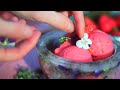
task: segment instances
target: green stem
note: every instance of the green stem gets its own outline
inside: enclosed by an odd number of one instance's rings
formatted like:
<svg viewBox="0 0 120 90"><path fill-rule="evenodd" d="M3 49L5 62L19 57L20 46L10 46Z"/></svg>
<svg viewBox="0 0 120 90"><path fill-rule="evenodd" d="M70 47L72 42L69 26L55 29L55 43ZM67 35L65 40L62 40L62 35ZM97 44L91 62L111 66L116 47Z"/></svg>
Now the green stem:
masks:
<svg viewBox="0 0 120 90"><path fill-rule="evenodd" d="M71 39L72 38L62 36L62 37L59 38L59 41L62 43L66 41Z"/></svg>
<svg viewBox="0 0 120 90"><path fill-rule="evenodd" d="M112 31L115 32L119 31L118 27L114 27Z"/></svg>

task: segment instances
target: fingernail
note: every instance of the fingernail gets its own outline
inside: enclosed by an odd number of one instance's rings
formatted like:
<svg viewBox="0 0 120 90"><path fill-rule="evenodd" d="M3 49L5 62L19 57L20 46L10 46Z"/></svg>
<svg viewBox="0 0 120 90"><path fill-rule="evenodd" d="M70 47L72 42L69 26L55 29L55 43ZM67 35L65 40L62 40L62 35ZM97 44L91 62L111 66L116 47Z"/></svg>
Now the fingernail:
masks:
<svg viewBox="0 0 120 90"><path fill-rule="evenodd" d="M84 37L84 32L82 30L80 36L81 34L81 38Z"/></svg>
<svg viewBox="0 0 120 90"><path fill-rule="evenodd" d="M80 38L84 37L84 29L82 28L80 28Z"/></svg>
<svg viewBox="0 0 120 90"><path fill-rule="evenodd" d="M73 32L74 30L74 28L71 22L70 24L69 22L67 30L69 32Z"/></svg>

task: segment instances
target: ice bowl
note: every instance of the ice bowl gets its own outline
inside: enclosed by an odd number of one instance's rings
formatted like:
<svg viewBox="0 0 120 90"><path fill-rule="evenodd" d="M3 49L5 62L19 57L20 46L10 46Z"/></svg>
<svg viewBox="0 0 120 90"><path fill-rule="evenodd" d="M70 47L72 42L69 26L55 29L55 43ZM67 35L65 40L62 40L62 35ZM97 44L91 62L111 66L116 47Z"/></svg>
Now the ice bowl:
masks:
<svg viewBox="0 0 120 90"><path fill-rule="evenodd" d="M37 44L37 51L39 56L39 60L40 66L42 70L49 80L50 79L76 79L78 76L83 75L93 74L94 75L101 72L105 72L106 70L108 71L114 68L119 64L120 60L120 51L119 53L120 47L118 47L114 42L114 47L115 49L113 55L103 60L91 62L85 63L76 63L69 60L56 55L53 52L53 50L60 44L59 39L59 38L65 34L67 33L59 30L53 30L51 31L50 31L43 35L42 36L39 40Z"/></svg>

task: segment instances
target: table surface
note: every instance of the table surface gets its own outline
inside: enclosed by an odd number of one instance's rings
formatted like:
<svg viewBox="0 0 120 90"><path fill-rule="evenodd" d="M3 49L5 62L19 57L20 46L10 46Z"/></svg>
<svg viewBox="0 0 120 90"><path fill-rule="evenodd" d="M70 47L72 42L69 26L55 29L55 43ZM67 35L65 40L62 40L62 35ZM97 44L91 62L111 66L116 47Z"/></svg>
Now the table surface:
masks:
<svg viewBox="0 0 120 90"><path fill-rule="evenodd" d="M34 70L40 69L40 66L38 62L38 56L36 50L36 48L34 48L29 54L24 57L25 58L15 62L0 62L0 79L13 79L17 72L17 70L19 67L20 66L28 68L31 70L36 71ZM89 75L90 76L77 77L80 79L101 79L103 77L107 76L106 79L108 78L109 79L120 79L120 64L119 66L109 72L105 73L107 74L101 75L98 77L93 76Z"/></svg>
<svg viewBox="0 0 120 90"><path fill-rule="evenodd" d="M28 68L31 70L34 70L32 71L39 69L40 67L39 63L38 62L38 58L36 50L36 48L34 48L29 54L24 57L25 58L14 62L0 62L0 79L10 79L15 78L12 76L15 76L17 72L17 70L19 67L20 66Z"/></svg>

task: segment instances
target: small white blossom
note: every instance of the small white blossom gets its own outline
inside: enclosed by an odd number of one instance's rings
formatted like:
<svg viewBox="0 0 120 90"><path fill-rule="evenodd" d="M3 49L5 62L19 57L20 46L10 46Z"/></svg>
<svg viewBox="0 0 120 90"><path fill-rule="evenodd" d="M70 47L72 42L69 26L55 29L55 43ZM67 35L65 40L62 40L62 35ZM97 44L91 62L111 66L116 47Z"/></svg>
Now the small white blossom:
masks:
<svg viewBox="0 0 120 90"><path fill-rule="evenodd" d="M85 32L83 39L82 37L80 41L79 39L76 43L76 46L80 48L89 49L90 47L88 46L92 44L92 41L88 38L88 34L86 33Z"/></svg>

